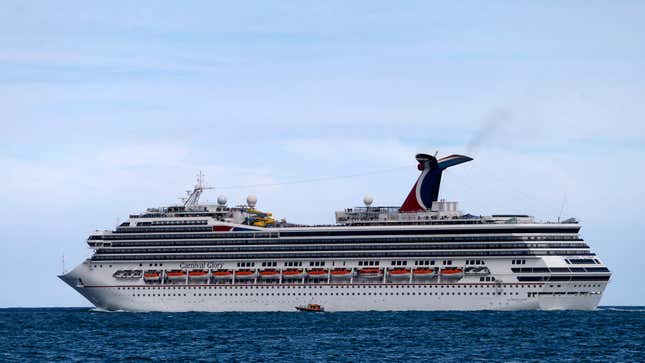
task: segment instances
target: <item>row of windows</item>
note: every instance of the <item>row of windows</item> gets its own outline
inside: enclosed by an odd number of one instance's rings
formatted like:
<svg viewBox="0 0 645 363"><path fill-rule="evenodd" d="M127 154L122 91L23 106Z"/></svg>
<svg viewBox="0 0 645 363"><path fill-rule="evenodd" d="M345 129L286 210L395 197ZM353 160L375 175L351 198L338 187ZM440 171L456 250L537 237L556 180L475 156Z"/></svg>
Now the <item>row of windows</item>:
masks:
<svg viewBox="0 0 645 363"><path fill-rule="evenodd" d="M526 264L526 260L522 259L520 260L512 260L512 264L516 264L517 265L522 264Z"/></svg>
<svg viewBox="0 0 645 363"><path fill-rule="evenodd" d="M483 282L495 281L495 277L488 276L486 277L480 277L480 281Z"/></svg>
<svg viewBox="0 0 645 363"><path fill-rule="evenodd" d="M485 265L485 261L483 260L466 260L466 265Z"/></svg>
<svg viewBox="0 0 645 363"><path fill-rule="evenodd" d="M366 235L362 238L345 238L341 237L331 238L279 238L278 234L274 233L270 235L266 233L258 233L258 235L249 239L243 236L235 236L238 232L227 232L223 235L221 231L214 233L155 234L135 235L103 234L90 236L89 240L148 240L152 239L163 240L174 239L178 240L195 239L224 240L237 243L259 243L263 244L280 243L285 243L282 241L290 241L290 243L314 243L324 241L327 243L356 243L367 242L371 243L390 242L469 242L534 241L583 241L577 236L556 235L544 236L493 236L489 235L477 236L441 237L419 236L399 236L383 237ZM181 241L184 243L190 243L193 241ZM152 229L152 231L161 231L158 229ZM180 229L172 229L172 231L177 231Z"/></svg>
<svg viewBox="0 0 645 363"><path fill-rule="evenodd" d="M530 227L518 226L498 228L474 228L452 229L431 229L425 230L411 229L399 230L395 229L391 230L338 230L316 231L286 231L280 232L281 237L316 236L337 236L374 235L419 235L423 234L430 235L478 234L533 233L578 233L580 226L573 227L554 225L545 225L540 227Z"/></svg>
<svg viewBox="0 0 645 363"><path fill-rule="evenodd" d="M318 285L247 285L249 286L239 285L234 286L230 285L217 286L213 285L189 286L185 285L177 286L145 286L117 287L117 290L214 290L218 290L222 289L226 290L247 289L261 290L278 289L322 289L326 287L333 289L401 289L405 290L414 289L491 289L498 289L502 287L506 289L520 289L527 288L527 285L537 285L541 286L544 284L528 284L511 283L502 285L492 284L413 284L409 285L405 284L344 284ZM574 285L574 287L584 287L599 286L601 285ZM549 286L554 288L554 285ZM561 288L561 285L556 286Z"/></svg>
<svg viewBox="0 0 645 363"><path fill-rule="evenodd" d="M525 268L511 268L513 273L548 273L552 272L556 273L581 272L611 272L607 267L553 267L549 268L545 267L527 267ZM414 262L415 266L424 265L435 265L435 260L418 260ZM291 267L302 267L302 261L288 261L284 262L284 266ZM253 262L239 262L236 267L253 267L255 266ZM407 265L407 261L393 260L390 265L396 266ZM262 262L262 267L277 267L277 262L273 261L271 262ZM311 266L325 266L325 261L312 261L308 264ZM149 263L149 267L162 267L164 263ZM466 260L466 264L470 264L474 261L480 261L482 265L486 262L482 260ZM102 268L103 264L98 265L93 265L94 268ZM369 261L359 261L359 267L363 263ZM451 265L452 260L448 260ZM140 268L144 264L139 264Z"/></svg>
<svg viewBox="0 0 645 363"><path fill-rule="evenodd" d="M523 282L551 281L563 281L561 282L570 281L608 281L610 278L610 276L592 276L579 275L575 276L517 276L518 281Z"/></svg>
<svg viewBox="0 0 645 363"><path fill-rule="evenodd" d="M379 261L376 261L370 260L368 261L358 261L358 266L377 266L379 265Z"/></svg>
<svg viewBox="0 0 645 363"><path fill-rule="evenodd" d="M230 293L204 293L192 294L193 297L220 296L300 296L317 296L315 295L326 296L330 295L333 296L360 296L362 293L345 293L341 292L331 293L313 293L308 293ZM395 292L391 293L385 292L363 292L362 296L381 296L420 295L432 295L432 293L424 292L406 292ZM468 293L464 292L462 296L471 295L489 296L492 295L519 295L519 292L470 292ZM133 297L150 296L164 297L167 296L182 296L181 292L180 294L132 294ZM461 296L462 292L443 293L445 292L434 292L435 296L451 295ZM183 296L187 296L184 292Z"/></svg>
<svg viewBox="0 0 645 363"><path fill-rule="evenodd" d="M117 233L125 233L129 234L134 233L140 233L153 232L157 233L162 232L207 232L212 230L212 228L208 226L200 227L152 227L121 227L117 228ZM130 236L129 239L138 239L140 236Z"/></svg>
<svg viewBox="0 0 645 363"><path fill-rule="evenodd" d="M249 237L254 238L275 235L286 237L330 236L381 235L444 235L467 234L516 234L520 233L543 234L555 233L562 234L578 234L580 226L573 227L558 225L543 225L538 227L513 226L511 227L507 226L498 228L473 228L451 229L429 229L425 230L413 229L373 230L365 229L351 230L343 229L322 231L318 230L285 231L277 232L260 232L256 231L240 232L228 232L226 236L234 238L242 238ZM538 239L541 236L531 236Z"/></svg>
<svg viewBox="0 0 645 363"><path fill-rule="evenodd" d="M209 222L206 220L164 220L160 221L152 221L136 222L137 226L162 225L205 225Z"/></svg>
<svg viewBox="0 0 645 363"><path fill-rule="evenodd" d="M499 285L484 284L464 285L460 284L446 285L447 284L439 285L387 285L380 284L374 285L328 285L327 287L334 289L375 289L379 290L384 289L388 290L393 289L401 289L405 290L416 289L445 289L449 290L470 289L493 289L498 290L500 286L506 289L524 289L528 287L518 284L507 284ZM246 289L259 290L282 289L304 290L309 289L322 289L324 286L302 285L289 286L291 285L275 286L262 285L254 286L210 286L149 286L117 287L116 290L152 290L173 291L177 290L181 291L188 290L242 290ZM576 284L572 287L577 288L602 287L601 284ZM549 285L550 288L559 287L560 289L561 285Z"/></svg>
<svg viewBox="0 0 645 363"><path fill-rule="evenodd" d="M558 273L579 272L610 272L607 267L569 267L553 267L549 268L545 267L536 267L530 268L511 268L512 272L517 273L547 273L551 272Z"/></svg>
<svg viewBox="0 0 645 363"><path fill-rule="evenodd" d="M435 261L433 260L416 260L415 262L414 260L414 265L417 266L423 266L434 265L435 263Z"/></svg>
<svg viewBox="0 0 645 363"><path fill-rule="evenodd" d="M268 245L227 245L209 246L208 244L201 246L150 246L146 248L140 247L120 248L114 244L110 245L103 244L101 245L93 244L97 249L97 253L107 254L112 253L152 253L159 252L163 253L172 252L242 252L265 251L269 252L276 251L332 251L355 250L442 250L446 249L453 250L469 249L467 250L480 249L490 250L503 249L519 249L538 248L559 249L588 248L585 244L580 245L568 244L544 244L544 246L534 247L524 244L509 243L505 244L454 244L450 245L444 244L395 244L370 244L348 245L323 244L305 245L292 245L288 244Z"/></svg>
<svg viewBox="0 0 645 363"><path fill-rule="evenodd" d="M600 262L596 259L565 259L566 263L569 264L600 264Z"/></svg>
<svg viewBox="0 0 645 363"><path fill-rule="evenodd" d="M528 293L528 297L535 297L543 295L587 295L591 292L585 291L576 291L570 292L572 291L566 292L560 291L558 292L530 292Z"/></svg>
<svg viewBox="0 0 645 363"><path fill-rule="evenodd" d="M272 258L279 259L302 258L343 258L380 257L384 258L391 257L418 257L421 252L394 251L390 252L370 251L364 252L317 252L313 254L303 253L288 253L258 254L254 253L238 254L234 253L220 254L173 254L161 255L157 254L131 255L107 255L95 254L90 258L94 261L114 261L137 260L202 260L219 259L223 260ZM505 251L447 251L433 252L423 251L423 255L438 256L471 257L469 256L510 256L517 255L540 256L596 255L588 250L537 251L519 250L507 250Z"/></svg>

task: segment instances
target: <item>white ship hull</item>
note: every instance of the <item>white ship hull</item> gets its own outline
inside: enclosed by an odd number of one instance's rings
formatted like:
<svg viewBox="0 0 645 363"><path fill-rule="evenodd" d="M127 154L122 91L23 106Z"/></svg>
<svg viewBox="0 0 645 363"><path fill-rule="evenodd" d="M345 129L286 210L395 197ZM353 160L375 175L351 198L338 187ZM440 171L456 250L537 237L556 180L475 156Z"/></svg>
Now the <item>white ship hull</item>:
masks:
<svg viewBox="0 0 645 363"><path fill-rule="evenodd" d="M597 307L607 282L566 283L480 283L476 282L390 283L317 283L313 284L287 283L259 283L249 282L230 284L179 283L165 284L128 283L116 281L105 271L89 268L89 263L84 263L61 278L96 306L104 310L141 312L150 311L175 312L197 311L210 312L244 312L295 311L296 306L314 303L322 305L326 311L409 311L486 310L592 310Z"/></svg>

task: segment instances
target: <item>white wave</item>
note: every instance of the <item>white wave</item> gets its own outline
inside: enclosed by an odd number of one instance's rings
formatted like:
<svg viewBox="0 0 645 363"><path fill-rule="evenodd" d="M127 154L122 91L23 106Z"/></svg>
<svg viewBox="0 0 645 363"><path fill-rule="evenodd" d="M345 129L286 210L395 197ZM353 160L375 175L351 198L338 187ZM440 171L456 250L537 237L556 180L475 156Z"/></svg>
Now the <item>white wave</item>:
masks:
<svg viewBox="0 0 645 363"><path fill-rule="evenodd" d="M600 307L597 309L602 310L612 311L631 312L645 312L645 308L641 307L637 307L631 308L625 307L619 308L621 307Z"/></svg>

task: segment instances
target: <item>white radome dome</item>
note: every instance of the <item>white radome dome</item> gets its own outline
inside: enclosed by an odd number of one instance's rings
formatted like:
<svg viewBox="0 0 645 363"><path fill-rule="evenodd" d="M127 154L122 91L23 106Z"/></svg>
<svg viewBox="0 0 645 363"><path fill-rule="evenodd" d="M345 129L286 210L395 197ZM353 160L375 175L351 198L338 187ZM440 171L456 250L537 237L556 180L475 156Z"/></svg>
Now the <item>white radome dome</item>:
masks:
<svg viewBox="0 0 645 363"><path fill-rule="evenodd" d="M247 198L247 205L252 208L257 204L257 196L253 195L249 195Z"/></svg>
<svg viewBox="0 0 645 363"><path fill-rule="evenodd" d="M364 204L368 207L373 203L373 197L366 195L363 200Z"/></svg>
<svg viewBox="0 0 645 363"><path fill-rule="evenodd" d="M217 199L217 203L221 206L222 206L226 205L227 201L227 200L226 196L222 195L219 195Z"/></svg>

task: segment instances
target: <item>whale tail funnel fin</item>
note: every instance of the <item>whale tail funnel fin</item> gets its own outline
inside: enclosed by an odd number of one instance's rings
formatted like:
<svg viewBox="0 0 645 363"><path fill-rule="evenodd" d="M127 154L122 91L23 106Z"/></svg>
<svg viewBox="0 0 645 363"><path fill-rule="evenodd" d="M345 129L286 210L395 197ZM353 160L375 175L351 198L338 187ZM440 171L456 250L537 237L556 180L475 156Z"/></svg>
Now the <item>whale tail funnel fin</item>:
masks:
<svg viewBox="0 0 645 363"><path fill-rule="evenodd" d="M402 205L399 209L400 212L415 212L429 210L432 206L432 202L437 201L438 197L443 170L453 166L473 160L472 158L462 155L451 155L438 159L434 156L427 154L417 154L415 159L419 162L418 169L422 172Z"/></svg>

